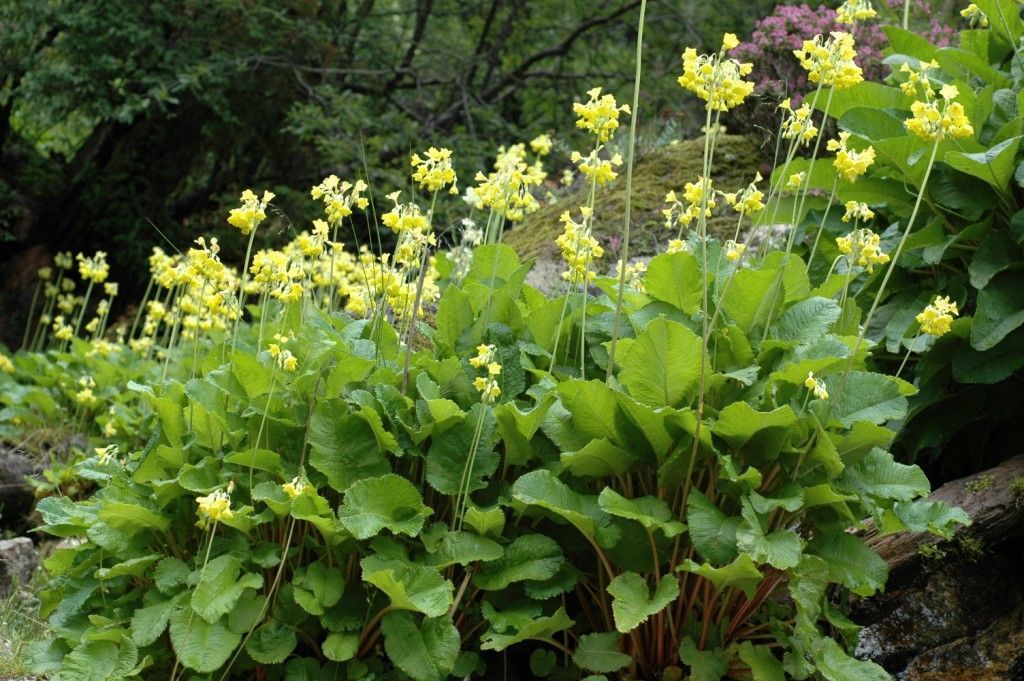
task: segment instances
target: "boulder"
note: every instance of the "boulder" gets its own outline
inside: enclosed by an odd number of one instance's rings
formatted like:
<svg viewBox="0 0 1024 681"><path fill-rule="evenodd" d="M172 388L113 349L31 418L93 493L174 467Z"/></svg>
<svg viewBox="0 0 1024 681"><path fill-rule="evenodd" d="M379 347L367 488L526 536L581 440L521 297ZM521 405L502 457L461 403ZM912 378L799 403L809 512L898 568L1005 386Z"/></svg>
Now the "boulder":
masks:
<svg viewBox="0 0 1024 681"><path fill-rule="evenodd" d="M39 466L23 454L0 447L0 529L13 531L18 534L30 527L29 517L33 510L35 502L34 490L27 480L28 476L38 475L41 471Z"/></svg>
<svg viewBox="0 0 1024 681"><path fill-rule="evenodd" d="M33 574L39 563L39 555L31 539L24 537L17 537L12 539L0 540L0 597L6 597L15 589L30 582Z"/></svg>

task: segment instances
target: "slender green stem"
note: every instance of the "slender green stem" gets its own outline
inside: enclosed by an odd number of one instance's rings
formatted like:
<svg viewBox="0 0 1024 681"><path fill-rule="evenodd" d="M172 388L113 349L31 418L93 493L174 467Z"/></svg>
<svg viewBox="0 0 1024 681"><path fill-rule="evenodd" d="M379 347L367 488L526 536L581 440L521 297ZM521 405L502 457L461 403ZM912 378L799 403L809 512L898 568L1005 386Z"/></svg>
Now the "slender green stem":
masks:
<svg viewBox="0 0 1024 681"><path fill-rule="evenodd" d="M627 159L625 205L621 256L620 263L619 282L606 377L606 382L611 380L614 370L616 349L623 306L626 272L629 254L632 183L634 160L637 118L642 67L642 52L646 5L646 0L641 1L636 48L636 62Z"/></svg>
<svg viewBox="0 0 1024 681"><path fill-rule="evenodd" d="M238 311L238 317L233 325L231 349L233 353L236 347L238 328L242 322L244 315L245 289L248 282L248 276L249 262L256 233L256 229L253 229L250 234L242 269L237 299Z"/></svg>
<svg viewBox="0 0 1024 681"><path fill-rule="evenodd" d="M909 30L909 20L911 0L904 0L904 8L902 24L902 28L905 30Z"/></svg>
<svg viewBox="0 0 1024 681"><path fill-rule="evenodd" d="M894 377L898 378L906 365L916 345L916 343L922 334L923 333L919 330L907 348L907 351Z"/></svg>
<svg viewBox="0 0 1024 681"><path fill-rule="evenodd" d="M805 271L809 273L815 255L819 244L820 238L827 220L828 212L835 197L838 181L838 174L833 182L828 199L826 203L826 208L823 214L813 242L812 248L808 257Z"/></svg>
<svg viewBox="0 0 1024 681"><path fill-rule="evenodd" d="M37 283L33 295L28 315L26 320L23 338L21 345L21 349L27 349L27 345L33 320L34 317L40 291L43 286L43 283L41 279L37 279Z"/></svg>

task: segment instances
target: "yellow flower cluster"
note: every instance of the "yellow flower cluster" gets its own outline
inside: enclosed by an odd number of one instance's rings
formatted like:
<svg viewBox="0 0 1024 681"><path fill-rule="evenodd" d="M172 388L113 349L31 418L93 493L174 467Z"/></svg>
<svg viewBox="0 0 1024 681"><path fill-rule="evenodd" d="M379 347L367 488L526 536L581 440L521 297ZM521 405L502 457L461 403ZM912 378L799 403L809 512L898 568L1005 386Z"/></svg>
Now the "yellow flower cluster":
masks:
<svg viewBox="0 0 1024 681"><path fill-rule="evenodd" d="M764 196L763 192L756 188L756 183L762 181L762 177L759 172L755 175L755 180L740 192L734 192L730 193L720 192L720 194L725 200L728 205L732 207L735 212L744 215L754 215L764 209L765 205L763 202Z"/></svg>
<svg viewBox="0 0 1024 681"><path fill-rule="evenodd" d="M100 400L95 396L94 391L96 387L96 383L92 376L84 375L78 381L79 388L74 397L77 403L85 407L94 407Z"/></svg>
<svg viewBox="0 0 1024 681"><path fill-rule="evenodd" d="M282 347L293 339L287 335L275 334L274 338L275 342L269 344L268 349L269 354L275 361L276 366L286 372L294 372L297 368L298 364L297 359L290 350Z"/></svg>
<svg viewBox="0 0 1024 681"><path fill-rule="evenodd" d="M625 278L628 285L635 290L639 292L645 292L644 280L647 269L646 263L642 261L626 264ZM616 261L616 277L622 277L622 260Z"/></svg>
<svg viewBox="0 0 1024 681"><path fill-rule="evenodd" d="M854 182L859 176L863 175L874 162L875 158L875 150L871 145L862 151L857 151L848 147L850 132L840 132L838 139L828 140L827 149L836 153L833 164L837 171L840 178L847 182Z"/></svg>
<svg viewBox="0 0 1024 681"><path fill-rule="evenodd" d="M0 372L9 374L14 373L15 367L12 361L7 355L0 353Z"/></svg>
<svg viewBox="0 0 1024 681"><path fill-rule="evenodd" d="M233 518L233 513L230 507L230 492L233 487L233 483L229 483L228 490L216 490L205 496L201 496L196 499L198 507L197 512L199 519L196 525L203 529L207 527L209 521L219 522Z"/></svg>
<svg viewBox="0 0 1024 681"><path fill-rule="evenodd" d="M802 187L806 177L806 172L800 172L791 174L787 180L785 185L785 189L790 190L798 190Z"/></svg>
<svg viewBox="0 0 1024 681"><path fill-rule="evenodd" d="M663 209L662 213L666 220L666 227L670 229L678 225L687 226L700 215L701 205L705 198L705 187L707 191L707 196L704 215L709 218L716 205L713 180L701 177L695 182L689 182L684 185L683 202L679 199L674 191L669 191L665 197L667 208Z"/></svg>
<svg viewBox="0 0 1024 681"><path fill-rule="evenodd" d="M254 231L262 221L266 219L266 209L275 196L272 192L265 191L261 199L249 189L245 189L240 198L241 206L230 210L227 222L238 229L244 235L248 235Z"/></svg>
<svg viewBox="0 0 1024 681"><path fill-rule="evenodd" d="M929 75L929 71L941 68L939 63L933 59L927 62L919 59L919 68L915 69L907 63L903 63L900 68L899 72L905 75L906 80L900 84L900 88L906 95L917 96L919 88L923 91L924 96L926 100L930 99L934 88Z"/></svg>
<svg viewBox="0 0 1024 681"><path fill-rule="evenodd" d="M855 223L861 221L867 221L873 219L875 215L868 205L864 203L850 200L844 204L845 212L842 221L847 222L854 221Z"/></svg>
<svg viewBox="0 0 1024 681"><path fill-rule="evenodd" d="M832 32L828 38L818 35L812 40L805 40L801 49L795 50L794 54L808 74L810 82L838 90L850 88L863 80L862 71L855 61L857 55L853 36L844 32Z"/></svg>
<svg viewBox="0 0 1024 681"><path fill-rule="evenodd" d="M486 375L475 377L474 382L474 387L481 392L481 398L484 403L493 403L501 393L496 377L500 375L502 367L496 360L496 347L492 344L482 344L477 347L477 355L468 361L474 368L486 370Z"/></svg>
<svg viewBox="0 0 1024 681"><path fill-rule="evenodd" d="M111 460L115 460L119 452L119 448L117 444L111 444L104 447L93 448L98 458L98 462L102 465L107 465Z"/></svg>
<svg viewBox="0 0 1024 681"><path fill-rule="evenodd" d="M353 213L353 206L361 210L365 210L369 203L368 199L362 195L368 189L368 185L362 180L358 180L354 183L347 181L342 181L337 176L332 174L326 178L318 185L311 189L311 195L314 200L323 200L328 221L336 225Z"/></svg>
<svg viewBox="0 0 1024 681"><path fill-rule="evenodd" d="M954 138L971 137L974 133L974 129L967 118L962 104L953 100L960 94L955 85L945 85L940 92L942 99L931 101L916 101L911 105L912 117L905 122L908 131L926 141L935 142L947 137Z"/></svg>
<svg viewBox="0 0 1024 681"><path fill-rule="evenodd" d="M778 107L785 112L781 127L782 138L796 140L796 145L806 144L814 140L818 133L818 128L813 124L812 111L808 103L804 102L799 108L793 110L790 98L786 98Z"/></svg>
<svg viewBox="0 0 1024 681"><path fill-rule="evenodd" d="M54 262L55 266L62 270L69 270L73 265L72 255L70 251L56 253L54 257Z"/></svg>
<svg viewBox="0 0 1024 681"><path fill-rule="evenodd" d="M521 220L528 214L538 210L540 205L531 192L531 187L539 186L546 176L539 161L531 165L527 164L524 144L516 144L507 149L500 147L494 166L494 171L486 175L479 171L476 176L477 186L467 192L467 200L476 208L481 209L485 207L513 222ZM536 143L538 138L531 142L531 148Z"/></svg>
<svg viewBox="0 0 1024 681"><path fill-rule="evenodd" d="M619 126L619 119L620 113L630 114L630 109L628 105L618 105L614 96L610 94L602 94L602 88L598 87L587 91L589 99L586 103L575 102L573 106L574 113L579 117L576 122L576 126L595 135L599 144L607 143Z"/></svg>
<svg viewBox="0 0 1024 681"><path fill-rule="evenodd" d="M681 252L688 252L690 247L681 239L673 239L668 242L666 249L666 253L671 254Z"/></svg>
<svg viewBox="0 0 1024 681"><path fill-rule="evenodd" d="M746 244L740 244L733 240L727 240L723 245L724 254L727 260L734 263L739 261L746 249Z"/></svg>
<svg viewBox="0 0 1024 681"><path fill-rule="evenodd" d="M580 171L598 185L602 186L614 180L617 176L614 168L621 166L623 162L621 155L616 153L608 160L600 159L599 152L604 147L599 147L586 156L581 155L578 151L573 151L570 158L572 162L577 164Z"/></svg>
<svg viewBox="0 0 1024 681"><path fill-rule="evenodd" d="M857 265L866 269L869 273L873 271L874 265L882 265L889 262L889 256L882 251L880 245L880 237L870 229L863 228L852 231L844 237L838 237L836 241L838 248L842 254L848 255L851 265Z"/></svg>
<svg viewBox="0 0 1024 681"><path fill-rule="evenodd" d="M418 205L412 202L404 204L398 202L401 192L397 191L387 195L388 199L394 203L394 207L389 211L381 216L382 223L396 233L401 233L407 231L426 231L429 227L428 218L422 212Z"/></svg>
<svg viewBox="0 0 1024 681"><path fill-rule="evenodd" d="M877 13L869 0L846 0L837 9L836 19L837 23L844 24L853 25L858 22L876 17Z"/></svg>
<svg viewBox="0 0 1024 681"><path fill-rule="evenodd" d="M724 37L722 49L715 55L699 55L694 48L687 48L682 55L683 65L683 74L676 79L681 87L692 92L707 103L707 108L711 111L725 112L739 105L753 92L754 84L742 79L753 71L752 63L742 63L735 59L725 58L725 53L739 44L735 35L726 33Z"/></svg>
<svg viewBox="0 0 1024 681"><path fill-rule="evenodd" d="M294 500L303 493L307 485L299 476L295 476L290 482L282 484L282 489L289 499Z"/></svg>
<svg viewBox="0 0 1024 681"><path fill-rule="evenodd" d="M107 279L109 272L109 266L106 260L106 253L102 251L98 251L91 257L87 257L81 253L77 254L78 267L79 273L83 280L98 284L102 283Z"/></svg>
<svg viewBox="0 0 1024 681"><path fill-rule="evenodd" d="M562 273L562 277L573 285L582 284L588 284L593 281L596 275L594 271L590 269L592 263L603 256L604 250L597 240L592 236L590 224L592 216L592 210L584 206L580 210L582 217L582 222L573 221L569 211L565 211L560 218L564 226L564 231L556 240L556 244L561 249L562 255L568 266L568 270Z"/></svg>
<svg viewBox="0 0 1024 681"><path fill-rule="evenodd" d="M936 296L935 300L914 318L919 324L923 333L935 336L941 336L948 332L955 317L959 316L958 304L950 300L948 296Z"/></svg>
<svg viewBox="0 0 1024 681"><path fill-rule="evenodd" d="M987 15L974 3L970 3L967 7L960 11L961 16L969 20L971 26L978 26L985 28L989 26L989 20Z"/></svg>
<svg viewBox="0 0 1024 681"><path fill-rule="evenodd" d="M548 134L541 134L530 141L530 148L538 156L542 157L547 155L551 152L553 145L553 140Z"/></svg>
<svg viewBox="0 0 1024 681"><path fill-rule="evenodd" d="M826 385L823 380L815 377L813 372L809 372L807 377L804 382L804 386L809 390L811 390L815 398L822 400L828 400L829 396Z"/></svg>
<svg viewBox="0 0 1024 681"><path fill-rule="evenodd" d="M414 153L411 158L411 165L415 169L411 178L422 188L430 192L436 192L450 185L449 194L458 194L456 173L452 165L451 159L452 151L446 148L437 148L432 146L425 153L425 159Z"/></svg>

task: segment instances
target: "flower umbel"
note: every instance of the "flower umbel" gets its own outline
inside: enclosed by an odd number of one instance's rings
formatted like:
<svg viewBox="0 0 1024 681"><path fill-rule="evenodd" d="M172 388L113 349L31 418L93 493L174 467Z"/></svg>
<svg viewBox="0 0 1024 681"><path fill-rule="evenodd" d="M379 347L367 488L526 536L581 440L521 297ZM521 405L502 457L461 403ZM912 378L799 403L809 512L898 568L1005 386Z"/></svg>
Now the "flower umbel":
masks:
<svg viewBox="0 0 1024 681"><path fill-rule="evenodd" d="M807 377L804 382L805 387L818 399L823 400L828 400L829 396L826 385L823 380L815 377L813 372L809 372Z"/></svg>
<svg viewBox="0 0 1024 681"><path fill-rule="evenodd" d="M411 165L415 169L411 178L422 188L433 193L450 185L449 194L458 194L456 173L452 166L451 158L452 150L445 148L437 148L432 146L425 153L425 158L416 153L411 156Z"/></svg>
<svg viewBox="0 0 1024 681"><path fill-rule="evenodd" d="M851 133L843 131L839 134L839 138L831 140L827 143L827 150L837 152L833 164L842 180L852 182L865 173L875 160L875 151L873 147L869 146L861 152L848 147L848 141Z"/></svg>
<svg viewBox="0 0 1024 681"><path fill-rule="evenodd" d="M808 73L808 78L811 82L839 90L849 88L863 80L862 71L855 61L857 55L852 34L843 32L832 32L828 38L818 35L812 40L805 40L801 49L794 50L794 54Z"/></svg>
<svg viewBox="0 0 1024 681"><path fill-rule="evenodd" d="M601 94L602 88L598 87L587 91L589 99L586 103L575 102L572 109L579 117L576 122L577 127L592 133L596 136L598 143L603 144L609 140L619 126L619 119L620 113L630 114L630 109L628 105L618 105L614 96L610 94Z"/></svg>
<svg viewBox="0 0 1024 681"><path fill-rule="evenodd" d="M836 242L840 252L848 256L850 263L863 267L870 273L876 265L888 263L891 258L880 249L880 237L870 229L861 228L853 231L843 237L837 237Z"/></svg>
<svg viewBox="0 0 1024 681"><path fill-rule="evenodd" d="M949 296L936 296L935 300L914 318L919 324L923 333L935 336L941 336L948 332L955 317L959 316L959 310L956 302L950 300Z"/></svg>
<svg viewBox="0 0 1024 681"><path fill-rule="evenodd" d="M699 55L694 48L687 48L682 55L683 65L683 73L677 80L681 87L692 92L707 103L707 108L712 111L725 112L739 105L753 92L754 84L742 79L753 71L752 63L742 63L735 59L725 57L725 53L738 45L736 38L733 34L725 34L722 48L718 53L711 55Z"/></svg>
<svg viewBox="0 0 1024 681"><path fill-rule="evenodd" d="M269 203L274 199L275 195L267 190L260 199L255 193L247 188L240 197L241 206L230 210L227 222L238 229L244 235L250 235L266 217L266 209Z"/></svg>

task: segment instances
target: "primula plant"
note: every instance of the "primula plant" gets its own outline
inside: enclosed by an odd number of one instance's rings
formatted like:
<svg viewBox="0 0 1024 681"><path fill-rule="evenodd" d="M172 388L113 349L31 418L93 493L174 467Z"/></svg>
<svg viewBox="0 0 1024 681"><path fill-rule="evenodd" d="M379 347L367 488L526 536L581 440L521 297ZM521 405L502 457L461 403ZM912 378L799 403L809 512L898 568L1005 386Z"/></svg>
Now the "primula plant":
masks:
<svg viewBox="0 0 1024 681"><path fill-rule="evenodd" d="M714 188L715 144L721 116L750 96L752 66L731 56L739 41L728 33L716 54L685 50L679 84L706 104L702 175L682 187L666 188L670 247L640 268L622 253L614 268L602 265L603 248L590 234L597 186L615 180L623 160L608 145L629 116L627 193L641 81L628 108L597 87L574 107L587 146L570 157L589 184L589 202L562 218L566 293L549 296L524 282L530 266L500 241L506 225L534 205L542 167L526 163L526 145L509 146L466 197L484 229L470 219L457 249L440 253L435 209L457 186L449 149L434 148L412 157L412 192L389 194L379 221L397 237L392 253L368 243L351 253L339 243L355 210L380 211L366 182L330 177L311 191L326 215L279 250L249 251L241 275L220 261L216 244L201 240L184 255L153 254L151 287L134 323L84 337L47 319L30 351L2 364L4 387L34 397L8 405L8 421L51 418L67 398L69 373L92 371L78 414L97 447L74 470L99 488L85 500L53 496L38 503L44 533L76 539L46 559L49 580L40 598L51 636L33 649L36 667L55 678L256 679L634 678L864 681L889 678L881 668L846 654L858 627L843 613L846 601L884 588L887 565L856 531L872 520L876 537L908 530L950 536L967 515L924 497L931 490L922 470L895 460L889 449L915 388L911 382L875 370L873 329L923 210L924 190L907 200L902 186L889 192L913 207L897 241L871 230L878 203L849 197L851 188L882 186L872 175L891 150L851 129L825 143L814 109L845 117L865 87L851 36L839 32L809 40L797 54L814 86L803 115L784 106L783 135L791 145L769 185L723 194ZM939 150L974 133L961 87L951 83L888 125L928 155L919 186L926 187ZM250 236L277 216L272 194L248 191L228 222ZM954 300L942 298L920 322L924 334L956 326ZM708 218L731 210L737 228L724 243L708 234ZM834 204L853 230L834 243L825 204ZM784 244L752 237L783 220ZM60 293L45 289L43 314L52 315ZM65 319L86 317L87 300L73 304ZM88 297L98 269L82 270ZM551 147L549 138L530 145L539 157Z"/></svg>

